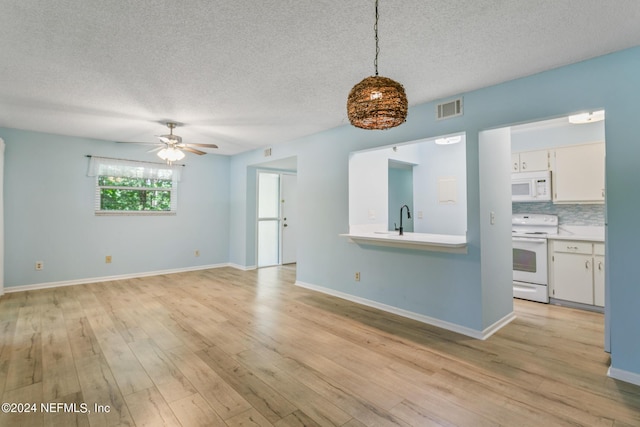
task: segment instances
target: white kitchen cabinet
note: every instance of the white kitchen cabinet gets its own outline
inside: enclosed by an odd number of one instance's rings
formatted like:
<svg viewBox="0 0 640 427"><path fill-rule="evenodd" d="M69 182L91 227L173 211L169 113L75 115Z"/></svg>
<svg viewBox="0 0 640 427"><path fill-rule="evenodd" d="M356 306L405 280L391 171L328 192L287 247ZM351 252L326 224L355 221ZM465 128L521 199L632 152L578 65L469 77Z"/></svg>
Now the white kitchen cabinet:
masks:
<svg viewBox="0 0 640 427"><path fill-rule="evenodd" d="M593 305L594 301L593 292L593 270L592 266L593 262L592 247L591 243L567 241L554 241L553 247L553 285L552 296L558 299L586 304Z"/></svg>
<svg viewBox="0 0 640 427"><path fill-rule="evenodd" d="M604 244L594 244L594 305L604 307L605 303L605 267Z"/></svg>
<svg viewBox="0 0 640 427"><path fill-rule="evenodd" d="M553 203L603 203L605 198L605 146L604 142L590 144L561 147L553 150L552 174L553 192Z"/></svg>
<svg viewBox="0 0 640 427"><path fill-rule="evenodd" d="M589 305L604 306L604 244L581 241L554 240L552 244L552 263L550 279L551 296L557 299Z"/></svg>
<svg viewBox="0 0 640 427"><path fill-rule="evenodd" d="M535 151L531 151L515 153L512 153L512 172L521 172L544 171L549 170L549 150L537 150Z"/></svg>

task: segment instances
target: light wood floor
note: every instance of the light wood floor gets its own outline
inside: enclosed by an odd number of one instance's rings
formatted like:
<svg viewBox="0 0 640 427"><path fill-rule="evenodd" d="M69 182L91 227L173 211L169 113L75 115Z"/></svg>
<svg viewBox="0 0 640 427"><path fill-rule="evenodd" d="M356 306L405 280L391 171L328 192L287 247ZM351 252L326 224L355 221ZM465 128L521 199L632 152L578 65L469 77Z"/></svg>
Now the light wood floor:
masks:
<svg viewBox="0 0 640 427"><path fill-rule="evenodd" d="M3 403L37 403L38 413L0 414L0 425L161 426L432 426L640 426L640 388L607 378L608 356L602 349L604 317L600 314L516 300L517 319L486 341L480 341L294 286L294 268L269 268L246 272L224 268L220 269L9 294L0 299L0 389ZM87 403L90 413L41 412L40 402L78 404ZM110 413L95 412L94 403L110 407Z"/></svg>

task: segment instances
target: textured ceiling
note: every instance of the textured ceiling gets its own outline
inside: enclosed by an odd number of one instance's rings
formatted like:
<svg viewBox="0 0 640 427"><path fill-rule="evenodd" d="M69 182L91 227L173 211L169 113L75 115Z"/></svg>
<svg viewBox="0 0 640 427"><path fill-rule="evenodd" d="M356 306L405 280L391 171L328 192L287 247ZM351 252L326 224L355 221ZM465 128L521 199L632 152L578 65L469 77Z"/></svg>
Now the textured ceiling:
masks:
<svg viewBox="0 0 640 427"><path fill-rule="evenodd" d="M373 0L264 0L260 1L176 0L0 0L0 126L117 141L155 141L154 135L167 133L162 123L171 120L184 124L176 131L186 142L219 144L219 154L232 154L289 140L349 123L346 117L346 96L353 85L373 72ZM404 84L411 106L634 46L640 45L640 0L380 0L380 73Z"/></svg>

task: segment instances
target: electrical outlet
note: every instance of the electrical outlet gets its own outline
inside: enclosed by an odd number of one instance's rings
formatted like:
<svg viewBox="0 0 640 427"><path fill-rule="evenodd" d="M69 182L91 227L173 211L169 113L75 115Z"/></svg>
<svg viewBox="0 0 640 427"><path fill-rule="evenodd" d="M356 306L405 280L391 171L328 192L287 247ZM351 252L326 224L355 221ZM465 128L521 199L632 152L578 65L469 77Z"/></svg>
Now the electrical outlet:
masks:
<svg viewBox="0 0 640 427"><path fill-rule="evenodd" d="M195 250L194 255L196 256L194 257L198 257L200 256L200 252L199 250Z"/></svg>
<svg viewBox="0 0 640 427"><path fill-rule="evenodd" d="M44 269L43 262L41 261L36 261L35 264L35 269L36 271L40 271Z"/></svg>
<svg viewBox="0 0 640 427"><path fill-rule="evenodd" d="M112 256L108 255L105 258L105 263L109 264L110 263L112 262Z"/></svg>
<svg viewBox="0 0 640 427"><path fill-rule="evenodd" d="M356 272L355 275L355 281L360 281L360 272Z"/></svg>

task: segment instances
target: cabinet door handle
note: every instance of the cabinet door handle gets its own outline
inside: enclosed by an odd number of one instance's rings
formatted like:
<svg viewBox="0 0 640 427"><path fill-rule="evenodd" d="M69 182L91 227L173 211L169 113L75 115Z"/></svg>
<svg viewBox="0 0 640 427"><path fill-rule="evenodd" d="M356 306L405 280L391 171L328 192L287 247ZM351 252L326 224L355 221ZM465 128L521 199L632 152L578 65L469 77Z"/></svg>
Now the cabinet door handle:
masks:
<svg viewBox="0 0 640 427"><path fill-rule="evenodd" d="M523 170L527 168L526 163L527 162L522 162L522 168Z"/></svg>
<svg viewBox="0 0 640 427"><path fill-rule="evenodd" d="M598 263L598 270L601 271L603 270L603 264L600 260Z"/></svg>
<svg viewBox="0 0 640 427"><path fill-rule="evenodd" d="M518 169L518 164L516 161L513 166L514 171L517 171Z"/></svg>
<svg viewBox="0 0 640 427"><path fill-rule="evenodd" d="M590 261L588 260L586 261L585 262L585 267L588 271L590 268Z"/></svg>

